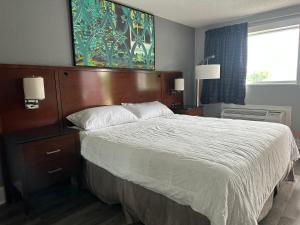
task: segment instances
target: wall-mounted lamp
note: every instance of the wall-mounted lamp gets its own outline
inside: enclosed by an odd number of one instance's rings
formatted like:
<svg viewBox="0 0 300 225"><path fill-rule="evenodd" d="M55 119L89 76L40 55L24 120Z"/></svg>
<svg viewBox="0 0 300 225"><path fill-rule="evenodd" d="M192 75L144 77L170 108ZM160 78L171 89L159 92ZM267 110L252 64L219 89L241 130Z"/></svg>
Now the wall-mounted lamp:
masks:
<svg viewBox="0 0 300 225"><path fill-rule="evenodd" d="M175 79L175 83L174 88L175 91L184 91L184 79L182 78L177 78L179 79Z"/></svg>
<svg viewBox="0 0 300 225"><path fill-rule="evenodd" d="M41 100L45 99L44 80L42 77L31 77L29 78L23 78L23 84L25 103L25 108L28 109L35 109L39 108L39 100Z"/></svg>
<svg viewBox="0 0 300 225"><path fill-rule="evenodd" d="M172 95L180 95L184 90L184 79L182 78L178 78L174 80L174 89L172 91ZM176 102L172 103L171 108L183 107L182 106L182 102L180 101L181 102Z"/></svg>
<svg viewBox="0 0 300 225"><path fill-rule="evenodd" d="M177 78L175 79L174 80L174 89L171 90L171 94L174 95L178 95L179 93L184 91L184 79L182 78Z"/></svg>

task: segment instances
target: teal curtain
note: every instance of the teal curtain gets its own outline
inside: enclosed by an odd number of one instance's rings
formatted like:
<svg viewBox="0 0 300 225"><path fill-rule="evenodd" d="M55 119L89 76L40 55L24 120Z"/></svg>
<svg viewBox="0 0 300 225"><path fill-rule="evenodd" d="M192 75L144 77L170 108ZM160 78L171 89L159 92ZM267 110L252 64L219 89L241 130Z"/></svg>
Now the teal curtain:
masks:
<svg viewBox="0 0 300 225"><path fill-rule="evenodd" d="M214 80L204 80L203 83L201 100L202 104L217 103L222 102L227 103L244 104L245 95L247 60L247 47L248 27L248 23L244 23L206 31L205 48L205 57L215 55L214 59L210 60L210 64L221 64L221 70L220 79Z"/></svg>

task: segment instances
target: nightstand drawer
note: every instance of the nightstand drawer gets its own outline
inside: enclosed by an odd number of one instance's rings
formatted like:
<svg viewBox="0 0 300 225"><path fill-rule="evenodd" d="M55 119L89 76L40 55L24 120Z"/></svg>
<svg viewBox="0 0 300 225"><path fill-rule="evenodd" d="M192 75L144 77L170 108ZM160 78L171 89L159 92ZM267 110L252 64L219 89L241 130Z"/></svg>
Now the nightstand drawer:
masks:
<svg viewBox="0 0 300 225"><path fill-rule="evenodd" d="M75 139L73 135L67 136L57 137L45 140L24 144L22 147L26 165L27 166L31 167L37 164L49 163L49 161L56 161L62 159L67 160L73 157L78 155L75 143Z"/></svg>
<svg viewBox="0 0 300 225"><path fill-rule="evenodd" d="M40 189L51 185L61 181L65 180L73 175L79 174L80 166L80 156L78 148L76 145L76 135L66 135L63 136L51 138L44 140L27 143L21 145L22 150L24 158L24 181L26 185L28 192L33 192Z"/></svg>
<svg viewBox="0 0 300 225"><path fill-rule="evenodd" d="M8 187L7 191L9 200L18 200L20 195L24 201L27 211L30 207L30 199L33 194L51 186L62 183L70 183L71 179L79 184L81 180L81 164L80 147L79 134L78 130L62 127L58 124L21 131L9 134L4 136L5 152L9 175L7 179Z"/></svg>
<svg viewBox="0 0 300 225"><path fill-rule="evenodd" d="M49 162L46 164L37 164L33 167L27 167L26 169L26 173L25 180L26 178L27 191L29 192L33 192L40 189L65 180L78 172L79 168L79 159L72 157L73 158L66 160L62 160L64 159Z"/></svg>
<svg viewBox="0 0 300 225"><path fill-rule="evenodd" d="M50 171L57 168L62 168L67 171L75 171L79 163L80 159L77 154L68 154L71 152L65 152L65 153L58 156L52 157L45 159L44 158L40 159L32 160L32 159L25 162L26 166L26 171L32 170L35 171L46 171L44 172Z"/></svg>

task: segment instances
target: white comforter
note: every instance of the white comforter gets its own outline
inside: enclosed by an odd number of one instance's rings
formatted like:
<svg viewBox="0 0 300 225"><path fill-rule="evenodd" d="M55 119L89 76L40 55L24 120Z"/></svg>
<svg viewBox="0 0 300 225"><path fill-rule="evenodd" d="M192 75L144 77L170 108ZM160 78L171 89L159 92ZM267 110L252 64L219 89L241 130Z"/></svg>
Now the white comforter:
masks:
<svg viewBox="0 0 300 225"><path fill-rule="evenodd" d="M176 115L170 118L158 118L117 126L96 131L82 133L82 154L85 159L105 169L114 175L132 182L159 193L181 204L190 206L194 210L208 217L213 225L257 225L257 219L264 204L276 185L283 176L290 160L298 160L299 154L292 134L289 127L279 124L260 122L231 120Z"/></svg>

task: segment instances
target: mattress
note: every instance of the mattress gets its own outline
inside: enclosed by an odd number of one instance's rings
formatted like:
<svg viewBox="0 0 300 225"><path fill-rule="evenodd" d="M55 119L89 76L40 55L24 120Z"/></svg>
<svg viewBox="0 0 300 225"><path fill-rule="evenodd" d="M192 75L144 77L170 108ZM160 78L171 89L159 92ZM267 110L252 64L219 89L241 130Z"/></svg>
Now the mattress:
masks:
<svg viewBox="0 0 300 225"><path fill-rule="evenodd" d="M164 196L180 204L189 206L195 211L207 217L213 225L256 225L260 213L265 203L276 185L283 176L291 160L298 160L299 154L292 134L289 127L279 124L259 122L197 117L181 115L177 115L170 117L162 117L108 128L96 131L81 132L81 153L85 159L104 169L113 175L141 186Z"/></svg>

